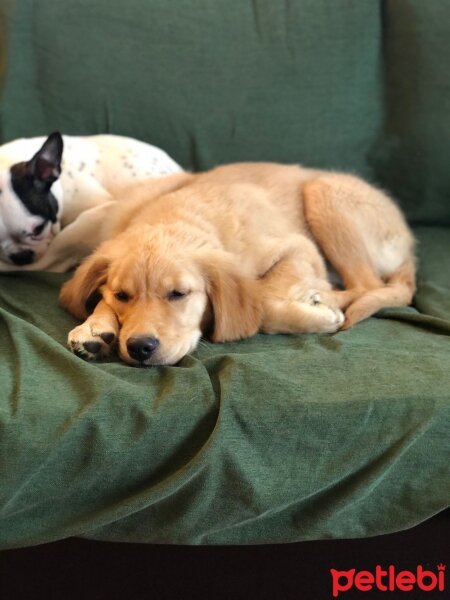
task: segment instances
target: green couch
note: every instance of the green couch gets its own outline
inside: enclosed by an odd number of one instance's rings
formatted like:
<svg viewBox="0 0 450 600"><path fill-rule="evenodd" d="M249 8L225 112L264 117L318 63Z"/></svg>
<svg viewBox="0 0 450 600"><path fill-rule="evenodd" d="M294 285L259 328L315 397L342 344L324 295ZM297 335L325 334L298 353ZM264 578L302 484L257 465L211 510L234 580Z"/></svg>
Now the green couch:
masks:
<svg viewBox="0 0 450 600"><path fill-rule="evenodd" d="M351 330L334 335L264 336L222 345L205 344L175 367L135 369L113 359L97 364L84 362L65 349L65 338L75 321L58 306L58 290L67 275L11 273L0 277L0 548L27 546L75 535L100 540L177 544L260 544L326 538L366 537L409 528L447 507L450 497L450 139L449 2L441 0L286 0L147 0L19 0L0 0L8 50L1 102L0 141L58 130L70 135L109 132L133 136L161 146L187 169L204 169L220 163L245 160L273 160L356 172L389 190L404 209L418 236L419 286L413 307L385 310Z"/></svg>

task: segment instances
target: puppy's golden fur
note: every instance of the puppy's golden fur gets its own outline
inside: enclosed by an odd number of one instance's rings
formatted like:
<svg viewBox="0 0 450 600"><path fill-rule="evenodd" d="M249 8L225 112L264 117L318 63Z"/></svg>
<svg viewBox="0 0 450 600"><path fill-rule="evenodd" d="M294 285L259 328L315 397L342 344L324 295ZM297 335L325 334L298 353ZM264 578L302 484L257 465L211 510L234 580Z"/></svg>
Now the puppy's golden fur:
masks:
<svg viewBox="0 0 450 600"><path fill-rule="evenodd" d="M356 177L349 175L267 163L244 163L220 167L202 174L178 174L139 185L126 191L128 198L116 204L105 226L105 241L79 268L61 292L61 304L75 316L86 321L69 334L69 343L73 350L87 357L104 356L118 336L120 357L132 364L173 364L195 348L201 335L208 335L213 342L224 342L251 336L259 331L270 333L330 332L349 327L384 307L409 305L415 290L414 240L399 209L384 193ZM333 290L329 282L325 259L340 276L343 290ZM103 297L89 317L86 304L98 289Z"/></svg>

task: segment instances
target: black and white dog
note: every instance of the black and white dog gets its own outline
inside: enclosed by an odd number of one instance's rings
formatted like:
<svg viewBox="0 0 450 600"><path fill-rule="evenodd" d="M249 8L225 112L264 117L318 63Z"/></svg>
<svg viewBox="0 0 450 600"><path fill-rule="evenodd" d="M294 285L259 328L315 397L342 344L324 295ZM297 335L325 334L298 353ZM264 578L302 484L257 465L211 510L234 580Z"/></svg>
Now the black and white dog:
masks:
<svg viewBox="0 0 450 600"><path fill-rule="evenodd" d="M0 147L0 271L24 270L46 270L62 272L75 265L99 244L102 219L110 207L115 192L129 184L141 180L182 171L180 167L161 149L134 139L112 135L101 135L86 137L69 137L56 132L45 138L35 138L15 140Z"/></svg>

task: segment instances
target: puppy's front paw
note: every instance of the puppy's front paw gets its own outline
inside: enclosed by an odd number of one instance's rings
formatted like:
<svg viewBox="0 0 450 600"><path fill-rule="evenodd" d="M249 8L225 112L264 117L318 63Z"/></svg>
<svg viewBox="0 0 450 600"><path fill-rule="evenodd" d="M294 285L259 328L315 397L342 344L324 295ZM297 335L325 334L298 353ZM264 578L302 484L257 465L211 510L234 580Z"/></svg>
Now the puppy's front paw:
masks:
<svg viewBox="0 0 450 600"><path fill-rule="evenodd" d="M90 322L89 320L71 330L68 336L68 345L71 351L78 356L86 360L91 360L103 358L109 355L110 351L114 347L117 337L116 331L111 330L111 326L103 327L101 323Z"/></svg>

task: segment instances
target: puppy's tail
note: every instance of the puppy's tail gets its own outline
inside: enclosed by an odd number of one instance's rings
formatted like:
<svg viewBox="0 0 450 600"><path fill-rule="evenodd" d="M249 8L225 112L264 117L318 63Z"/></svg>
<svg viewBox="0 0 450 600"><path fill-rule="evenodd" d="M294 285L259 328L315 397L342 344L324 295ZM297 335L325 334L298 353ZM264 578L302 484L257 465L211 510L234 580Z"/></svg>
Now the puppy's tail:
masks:
<svg viewBox="0 0 450 600"><path fill-rule="evenodd" d="M389 307L407 306L411 303L416 290L415 273L415 262L413 257L409 257L396 271L389 276L385 286L365 291L350 304L345 313L345 321L341 329L348 329L360 321L369 317L381 309Z"/></svg>

